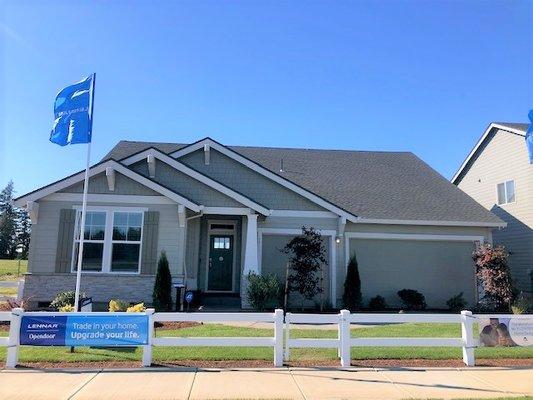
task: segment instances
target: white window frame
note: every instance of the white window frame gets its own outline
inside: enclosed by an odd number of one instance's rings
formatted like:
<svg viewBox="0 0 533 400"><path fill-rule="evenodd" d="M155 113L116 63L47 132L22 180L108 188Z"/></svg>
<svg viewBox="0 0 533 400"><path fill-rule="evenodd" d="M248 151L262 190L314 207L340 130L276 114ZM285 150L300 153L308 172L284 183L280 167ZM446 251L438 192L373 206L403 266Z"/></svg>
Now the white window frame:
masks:
<svg viewBox="0 0 533 400"><path fill-rule="evenodd" d="M507 180L502 182L498 182L495 187L496 193L496 204L499 206L516 203L516 181L513 179L509 179ZM514 200L512 201L508 201L507 185L508 181L513 183L514 191ZM501 203L499 203L499 199L498 186L500 185L503 184L504 190L504 192L505 202Z"/></svg>
<svg viewBox="0 0 533 400"><path fill-rule="evenodd" d="M87 206L87 212L105 212L106 219L103 254L102 261L102 267L100 271L81 271L85 274L103 274L126 275L139 275L141 270L142 248L144 229L144 216L148 208L128 207L94 206ZM134 241L120 241L112 239L113 232L114 216L115 212L141 213L142 217L141 222L141 238L140 242ZM127 243L140 245L138 267L137 271L112 271L111 267L112 251L113 243ZM76 205L72 207L76 210L75 227L73 235L73 245L71 261L71 273L76 273L76 267L75 263L76 257L76 235L79 225L81 206ZM93 241L84 240L85 243ZM102 241L94 241L99 243Z"/></svg>

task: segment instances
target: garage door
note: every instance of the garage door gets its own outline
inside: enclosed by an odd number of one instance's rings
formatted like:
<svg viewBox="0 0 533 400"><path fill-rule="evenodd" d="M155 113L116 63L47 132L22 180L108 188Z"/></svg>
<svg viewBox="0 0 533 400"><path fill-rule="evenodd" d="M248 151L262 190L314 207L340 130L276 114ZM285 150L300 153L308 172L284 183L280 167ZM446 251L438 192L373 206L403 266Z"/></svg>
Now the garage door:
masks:
<svg viewBox="0 0 533 400"><path fill-rule="evenodd" d="M365 302L377 295L383 296L389 305L400 306L401 302L397 295L397 291L405 288L418 290L425 295L428 307L445 308L447 300L454 295L462 292L471 307L475 302L475 268L471 256L475 246L473 242L434 241L394 240L360 239L350 239L350 254L356 253L359 266L363 297Z"/></svg>

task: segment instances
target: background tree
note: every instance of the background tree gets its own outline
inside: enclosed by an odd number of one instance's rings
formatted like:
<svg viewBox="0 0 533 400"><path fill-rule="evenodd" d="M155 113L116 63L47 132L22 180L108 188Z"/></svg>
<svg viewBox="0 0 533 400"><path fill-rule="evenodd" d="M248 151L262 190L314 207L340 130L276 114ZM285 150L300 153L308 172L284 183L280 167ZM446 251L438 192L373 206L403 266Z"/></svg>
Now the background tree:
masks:
<svg viewBox="0 0 533 400"><path fill-rule="evenodd" d="M29 248L31 232L31 221L28 214L26 210L18 207L17 211L17 215L16 240L16 245L19 250L19 258L23 259L27 259L28 257Z"/></svg>
<svg viewBox="0 0 533 400"><path fill-rule="evenodd" d="M13 204L13 183L11 180L4 189L0 193L0 258L14 259L16 255L16 249L17 245L16 240L16 211Z"/></svg>
<svg viewBox="0 0 533 400"><path fill-rule="evenodd" d="M170 311L172 307L171 289L172 291L171 280L172 280L168 260L165 251L162 251L158 261L158 265L153 292L153 305L156 311Z"/></svg>
<svg viewBox="0 0 533 400"><path fill-rule="evenodd" d="M362 300L361 288L361 284L356 255L354 254L350 259L348 264L346 276L344 286L343 300L343 304L345 308L351 311L355 311L361 308Z"/></svg>
<svg viewBox="0 0 533 400"><path fill-rule="evenodd" d="M302 235L294 238L282 249L282 252L289 254L290 272L287 279L289 292L297 292L305 299L312 300L315 296L323 291L320 282L320 277L317 273L324 266L328 264L325 256L326 250L320 235L314 228L306 228L305 225L302 229Z"/></svg>
<svg viewBox="0 0 533 400"><path fill-rule="evenodd" d="M476 275L482 285L484 292L483 303L491 303L496 310L509 310L514 297L512 281L510 271L508 264L508 253L503 246L493 247L489 244L483 244L476 249L473 253L473 257L476 267Z"/></svg>

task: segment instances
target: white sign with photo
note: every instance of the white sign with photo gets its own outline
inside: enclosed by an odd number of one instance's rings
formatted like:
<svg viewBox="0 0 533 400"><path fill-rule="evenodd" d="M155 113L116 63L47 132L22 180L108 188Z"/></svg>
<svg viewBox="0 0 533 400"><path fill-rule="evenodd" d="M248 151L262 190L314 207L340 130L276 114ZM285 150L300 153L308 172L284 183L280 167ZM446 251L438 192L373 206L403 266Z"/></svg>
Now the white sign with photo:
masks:
<svg viewBox="0 0 533 400"><path fill-rule="evenodd" d="M488 316L485 318L478 318L480 337L480 346L493 347L502 346L506 347L515 346L533 346L533 316L529 317L495 317Z"/></svg>

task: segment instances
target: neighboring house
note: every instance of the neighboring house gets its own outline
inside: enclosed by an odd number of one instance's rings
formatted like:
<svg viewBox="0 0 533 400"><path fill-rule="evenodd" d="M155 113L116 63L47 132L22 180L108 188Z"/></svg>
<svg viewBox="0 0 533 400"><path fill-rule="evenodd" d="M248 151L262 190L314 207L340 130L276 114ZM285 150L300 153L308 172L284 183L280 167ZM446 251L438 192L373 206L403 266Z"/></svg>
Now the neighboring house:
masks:
<svg viewBox="0 0 533 400"><path fill-rule="evenodd" d="M520 123L495 123L490 124L453 177L452 182L478 202L506 222L508 227L493 231L493 244L498 245L504 245L510 254L509 261L513 278L518 288L525 292L533 293L533 165L530 164L525 140L525 133L529 125Z"/></svg>
<svg viewBox="0 0 533 400"><path fill-rule="evenodd" d="M120 141L101 162L91 167L82 290L97 302L106 302L112 298L150 302L158 258L161 251L166 250L174 282L186 281L188 289L198 289L223 305L242 300L242 307L248 307L244 294L248 273L275 273L284 281L287 256L279 250L305 226L319 229L327 249L328 264L324 269L324 296L335 307L340 307L347 262L350 255L357 254L364 302L377 295L384 296L390 305L400 305L396 291L405 288L417 289L424 294L430 307L443 307L451 296L463 292L470 305L476 302L476 282L471 254L477 243L490 240L491 230L506 225L411 153L320 150L226 146L207 138L191 144L153 143ZM27 207L33 222L25 296L36 302L50 301L58 291L74 288L78 236L75 232L80 213L84 175L82 171L16 199L16 205Z"/></svg>

